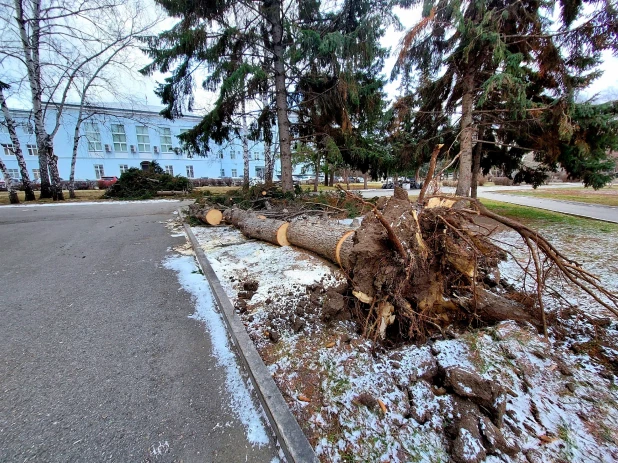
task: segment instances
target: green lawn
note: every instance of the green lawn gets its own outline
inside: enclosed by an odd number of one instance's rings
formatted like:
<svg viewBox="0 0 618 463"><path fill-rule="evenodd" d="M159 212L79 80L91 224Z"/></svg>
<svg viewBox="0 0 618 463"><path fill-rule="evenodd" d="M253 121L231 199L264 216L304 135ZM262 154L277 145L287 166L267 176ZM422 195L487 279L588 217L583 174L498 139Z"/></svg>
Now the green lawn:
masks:
<svg viewBox="0 0 618 463"><path fill-rule="evenodd" d="M522 222L535 228L541 228L555 226L575 228L598 231L604 233L618 233L618 224L614 224L591 219L582 218L554 212L523 206L485 199L481 201L487 208L496 213Z"/></svg>
<svg viewBox="0 0 618 463"><path fill-rule="evenodd" d="M528 191L501 191L502 194L511 194L519 196L527 196L540 198L560 200L602 205L611 206L618 206L618 186L613 186L604 188L596 191L590 188L586 188L550 189L546 189L540 188L536 190Z"/></svg>

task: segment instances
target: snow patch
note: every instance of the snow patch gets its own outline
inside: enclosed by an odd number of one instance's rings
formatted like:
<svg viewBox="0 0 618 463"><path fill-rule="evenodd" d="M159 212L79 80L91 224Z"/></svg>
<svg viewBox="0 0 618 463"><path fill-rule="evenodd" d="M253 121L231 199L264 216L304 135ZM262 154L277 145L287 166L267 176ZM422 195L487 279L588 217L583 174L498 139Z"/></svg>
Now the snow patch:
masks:
<svg viewBox="0 0 618 463"><path fill-rule="evenodd" d="M191 318L205 322L207 332L211 340L214 355L219 366L224 368L226 375L226 384L228 395L230 399L230 408L237 416L245 428L248 440L255 445L266 445L270 442L261 418L262 414L253 403L249 390L244 380L235 354L231 349L226 329L222 317L217 311L213 296L209 286L202 274L198 270L194 258L183 256L181 257L169 257L163 263L165 268L175 271L179 282L184 290L191 294L195 302L196 311Z"/></svg>

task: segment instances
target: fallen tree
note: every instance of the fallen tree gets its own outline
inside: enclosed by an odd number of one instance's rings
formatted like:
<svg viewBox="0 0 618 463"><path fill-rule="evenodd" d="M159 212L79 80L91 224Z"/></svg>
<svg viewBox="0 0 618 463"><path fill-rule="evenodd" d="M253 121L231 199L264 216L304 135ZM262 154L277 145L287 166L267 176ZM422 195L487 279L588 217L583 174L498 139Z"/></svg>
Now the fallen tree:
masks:
<svg viewBox="0 0 618 463"><path fill-rule="evenodd" d="M357 196L355 200L371 207L357 230L327 220L297 219L290 223L255 212L234 208L226 210L223 215L225 221L239 228L244 235L282 246L293 245L313 252L339 265L348 277L352 303L350 308L361 324L365 336L374 339L423 339L430 331L442 331L449 325L487 324L509 319L528 322L547 332L547 322L541 296L547 267L554 266L570 281L591 295L614 315L618 315L618 296L606 291L592 275L560 253L544 238L524 225L493 213L475 199L433 195L419 204L410 202L404 192L397 190L393 198L381 198L375 206ZM498 269L499 260L506 258L506 252L491 241L491 229L480 229L473 221L478 215L490 218L518 232L531 251L534 271L529 272L537 285L536 299L502 284Z"/></svg>

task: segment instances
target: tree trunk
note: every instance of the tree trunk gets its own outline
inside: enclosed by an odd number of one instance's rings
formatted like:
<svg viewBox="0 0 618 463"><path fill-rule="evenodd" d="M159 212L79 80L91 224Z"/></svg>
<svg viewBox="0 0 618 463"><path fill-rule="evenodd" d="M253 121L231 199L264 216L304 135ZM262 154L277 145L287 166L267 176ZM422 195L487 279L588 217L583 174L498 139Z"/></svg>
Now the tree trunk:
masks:
<svg viewBox="0 0 618 463"><path fill-rule="evenodd" d="M363 175L363 181L364 185L363 187L366 191L368 188L368 174L366 173L364 174Z"/></svg>
<svg viewBox="0 0 618 463"><path fill-rule="evenodd" d="M482 145L478 140L473 152L472 165L471 190L471 197L477 199L478 182L480 170L480 166ZM479 132L478 139L480 140L482 137L482 132L480 129Z"/></svg>
<svg viewBox="0 0 618 463"><path fill-rule="evenodd" d="M265 0L264 5L267 10L267 17L272 26L272 47L275 77L276 109L278 124L278 132L280 147L280 155L282 188L284 192L290 192L294 190L292 175L292 162L290 126L288 115L287 91L284 61L283 28L283 24L281 6L281 0Z"/></svg>
<svg viewBox="0 0 618 463"><path fill-rule="evenodd" d="M241 117L241 139L243 150L243 190L249 190L250 166L249 164L250 160L249 143L247 138L248 134L247 126L246 113L245 99L243 94L243 98L241 104L241 108L242 112Z"/></svg>
<svg viewBox="0 0 618 463"><path fill-rule="evenodd" d="M314 192L318 192L319 182L320 162L321 161L320 157L316 152L316 161L314 165L314 171L315 175L314 182Z"/></svg>
<svg viewBox="0 0 618 463"><path fill-rule="evenodd" d="M349 180L348 170L346 169L343 170L344 180L346 184L346 189L350 191Z"/></svg>
<svg viewBox="0 0 618 463"><path fill-rule="evenodd" d="M324 174L325 178L324 182L324 186L329 186L329 166L327 162L324 167Z"/></svg>
<svg viewBox="0 0 618 463"><path fill-rule="evenodd" d="M64 195L62 190L62 186L57 163L59 158L54 154L53 147L53 142L50 135L47 135L46 142L49 164L49 170L51 175L52 181L51 187L52 197L54 201L59 201L64 200Z"/></svg>
<svg viewBox="0 0 618 463"><path fill-rule="evenodd" d="M0 87L0 104L13 147L14 154L18 163L19 167L25 194L25 201L32 201L36 199L31 183L26 163L18 136L17 137L15 122L11 115L3 95L2 87Z"/></svg>
<svg viewBox="0 0 618 463"><path fill-rule="evenodd" d="M334 186L334 168L335 167L331 166L330 173L330 185L333 186Z"/></svg>
<svg viewBox="0 0 618 463"><path fill-rule="evenodd" d="M208 210L203 213L196 215L198 219L207 224L213 226L218 225L221 223L223 216L221 212L217 209L212 208Z"/></svg>
<svg viewBox="0 0 618 463"><path fill-rule="evenodd" d="M266 217L257 215L251 215L240 221L239 228L244 235L253 238L265 241L280 246L289 246L290 244L287 238L287 231L290 224L284 221L271 219L266 219Z"/></svg>
<svg viewBox="0 0 618 463"><path fill-rule="evenodd" d="M462 136L459 163L459 174L456 195L461 196L468 197L470 194L472 175L472 117L474 106L474 75L471 73L464 75L463 82L462 111L461 124L461 132Z"/></svg>
<svg viewBox="0 0 618 463"><path fill-rule="evenodd" d="M17 190L8 173L7 167L2 159L0 157L0 171L2 172L3 176L9 195L9 200L10 204L19 204L19 199Z"/></svg>

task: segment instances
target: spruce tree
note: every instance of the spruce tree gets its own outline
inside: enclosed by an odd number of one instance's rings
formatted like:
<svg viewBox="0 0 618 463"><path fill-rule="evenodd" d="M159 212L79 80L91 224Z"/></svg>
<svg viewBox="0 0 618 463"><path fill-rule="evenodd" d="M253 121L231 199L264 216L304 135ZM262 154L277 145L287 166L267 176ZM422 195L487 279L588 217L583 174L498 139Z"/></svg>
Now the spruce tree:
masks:
<svg viewBox="0 0 618 463"><path fill-rule="evenodd" d="M477 142L481 144L479 155L485 158L479 165L507 164L520 167L522 153L532 151L548 170L556 166L555 147L549 147L533 135L547 131L559 132L570 124L577 106L574 102L578 91L585 88L598 76L597 68L602 50L618 49L618 14L615 2L605 1L590 2L595 9L585 15L582 2L569 0L559 1L560 17L553 21L554 2L532 0L517 2L498 0L484 2L441 0L410 2L411 6L423 4L423 20L406 34L395 71L403 76L404 85L419 82L413 93L419 105L413 108L415 130L424 130L428 136L438 137L444 134L439 115L458 121L457 134L460 159L457 194L469 196L471 187L474 134L482 133ZM565 162L562 166L568 170L578 164ZM588 167L602 168L603 163L591 163Z"/></svg>

